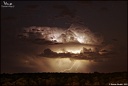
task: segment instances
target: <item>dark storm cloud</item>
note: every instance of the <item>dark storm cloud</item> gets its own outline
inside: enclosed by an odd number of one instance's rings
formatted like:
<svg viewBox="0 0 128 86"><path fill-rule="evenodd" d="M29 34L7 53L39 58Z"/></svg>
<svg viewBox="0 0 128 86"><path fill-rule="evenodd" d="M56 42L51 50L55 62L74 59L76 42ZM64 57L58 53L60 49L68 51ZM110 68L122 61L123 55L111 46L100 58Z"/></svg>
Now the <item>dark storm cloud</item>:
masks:
<svg viewBox="0 0 128 86"><path fill-rule="evenodd" d="M61 46L67 45L67 47L69 47L72 45L68 46L68 43L76 44L80 46L85 45L89 46L90 43L90 47L91 46L94 48L99 48L98 50L94 49L97 51L92 51L91 49L83 48L82 52L79 54L75 54L71 52L65 51L68 53L58 53L53 51L49 49L45 49L43 53L39 55L39 56L51 58L68 58L80 60L87 60L102 61L102 59L111 57L112 54L114 54L110 51L108 50L112 47L110 46L104 46L104 48L102 51L99 46L101 43L102 45L103 39L101 38L96 36L95 34L91 33L91 31L83 26L80 26L74 25L69 28L65 30L62 30L60 27L59 30L56 26L56 28L46 27L38 27L34 26L30 27L24 29L23 33L20 33L23 35L19 35L20 38L24 38L25 40L30 41L33 43L44 45L44 44L49 45L53 45L59 44L60 47L57 48L61 48ZM86 39L89 41L89 44L85 40ZM81 38L79 40L79 37L83 37ZM87 39L87 36L88 37L90 38ZM84 37L85 35L85 39ZM78 40L77 38L78 36Z"/></svg>
<svg viewBox="0 0 128 86"><path fill-rule="evenodd" d="M49 45L50 44L55 44L53 42L43 39L38 39L38 38L31 41L34 43L41 44L45 44Z"/></svg>
<svg viewBox="0 0 128 86"><path fill-rule="evenodd" d="M110 57L114 56L114 53L110 52L106 50L100 51L100 53L98 52L93 52L89 49L83 48L84 49L81 51L84 51L80 53L78 54L79 53L75 54L70 52L64 53L60 53L54 52L50 49L45 49L44 52L39 55L40 56L43 58L43 57L48 58L67 58L79 60L92 60L98 62L99 61L103 61L108 58L112 58Z"/></svg>
<svg viewBox="0 0 128 86"><path fill-rule="evenodd" d="M28 41L36 44L42 45L46 44L47 45L51 45L64 44L62 43L58 43L50 41L43 39L38 38L36 39L29 40L28 38L28 40L24 39L24 41Z"/></svg>
<svg viewBox="0 0 128 86"><path fill-rule="evenodd" d="M65 58L71 57L72 54L70 53L59 53L59 54L55 52L53 52L53 51L49 49L45 49L43 53L39 55L39 56L51 58L56 58L60 57Z"/></svg>

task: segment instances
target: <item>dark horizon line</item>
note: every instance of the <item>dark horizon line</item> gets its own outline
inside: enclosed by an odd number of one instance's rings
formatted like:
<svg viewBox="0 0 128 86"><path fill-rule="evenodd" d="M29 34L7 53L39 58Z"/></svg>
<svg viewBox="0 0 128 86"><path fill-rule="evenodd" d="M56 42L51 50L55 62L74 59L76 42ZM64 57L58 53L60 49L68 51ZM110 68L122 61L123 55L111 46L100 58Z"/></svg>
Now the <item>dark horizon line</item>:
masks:
<svg viewBox="0 0 128 86"><path fill-rule="evenodd" d="M121 73L122 72L123 73L128 72L128 71L122 71L108 72L100 72L94 71L96 72L90 72L86 73L82 72L19 72L15 73L17 72L13 73L0 73L1 74L41 74L45 73L50 74L88 74L99 73L103 74L102 73L106 74L111 73Z"/></svg>

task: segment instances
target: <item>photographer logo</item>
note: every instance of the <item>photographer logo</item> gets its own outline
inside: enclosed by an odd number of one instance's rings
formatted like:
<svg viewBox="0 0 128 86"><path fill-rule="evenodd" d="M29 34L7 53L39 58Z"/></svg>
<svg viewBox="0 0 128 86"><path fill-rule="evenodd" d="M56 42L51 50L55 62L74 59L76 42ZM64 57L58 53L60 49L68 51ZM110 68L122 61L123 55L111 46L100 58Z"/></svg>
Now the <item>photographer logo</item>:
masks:
<svg viewBox="0 0 128 86"><path fill-rule="evenodd" d="M8 8L13 8L16 7L12 4L14 3L10 3L6 1L3 1L3 5L0 6L4 8L10 7Z"/></svg>

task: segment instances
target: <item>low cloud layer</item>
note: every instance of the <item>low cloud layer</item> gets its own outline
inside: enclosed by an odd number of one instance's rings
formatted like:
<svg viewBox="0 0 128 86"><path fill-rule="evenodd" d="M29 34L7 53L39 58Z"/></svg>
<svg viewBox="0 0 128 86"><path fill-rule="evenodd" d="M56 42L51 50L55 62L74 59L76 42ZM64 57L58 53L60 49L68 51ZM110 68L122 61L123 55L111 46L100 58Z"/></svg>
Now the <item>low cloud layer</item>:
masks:
<svg viewBox="0 0 128 86"><path fill-rule="evenodd" d="M80 53L66 52L62 52L60 53L54 52L50 49L46 49L42 52L44 53L42 53L38 56L49 58L68 58L76 60L88 60L99 61L103 61L104 59L111 58L113 55L114 57L114 52L110 52L106 50L103 50L95 52L91 51L91 49L89 49L83 48L83 51L82 49Z"/></svg>

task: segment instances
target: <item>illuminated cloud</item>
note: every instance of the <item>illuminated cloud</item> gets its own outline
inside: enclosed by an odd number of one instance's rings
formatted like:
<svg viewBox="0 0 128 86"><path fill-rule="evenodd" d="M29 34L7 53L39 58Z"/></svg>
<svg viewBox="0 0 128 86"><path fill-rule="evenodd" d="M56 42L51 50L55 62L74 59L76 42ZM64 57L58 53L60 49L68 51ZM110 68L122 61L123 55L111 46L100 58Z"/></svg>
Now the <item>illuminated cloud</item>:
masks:
<svg viewBox="0 0 128 86"><path fill-rule="evenodd" d="M24 28L24 31L18 36L22 39L23 38L32 42L35 43L43 45L47 45L47 48L44 49L43 53L42 53L38 56L49 58L67 58L81 60L94 60L102 59L110 57L113 53L112 48L114 46L110 45L104 45L103 43L104 41L102 36L99 36L94 33L87 28L87 27L75 25L71 25L70 27L66 29L66 28L48 27L38 27L34 26L26 28Z"/></svg>
<svg viewBox="0 0 128 86"><path fill-rule="evenodd" d="M89 61L96 62L101 62L105 61L113 56L113 46L111 45L105 44L105 43L102 36L95 33L88 29L87 27L83 26L76 25L72 25L68 28L49 27L38 27L34 26L26 28L24 28L24 31L19 34L19 38L30 42L42 45L42 46L45 45L45 49L44 46L39 52L36 56L35 54L36 59L47 59L47 64L49 64L48 68L49 67L53 68L53 70L63 72L75 71L76 70L79 68L83 68L84 66L89 64ZM30 65L31 57L29 61L26 60L23 61L29 66ZM36 64L38 63L36 62L35 62ZM38 64L41 65L41 64L42 63ZM62 63L64 64L61 64Z"/></svg>
<svg viewBox="0 0 128 86"><path fill-rule="evenodd" d="M58 53L59 52L54 52L50 49L45 49L44 52L39 55L39 56L47 58L68 58L76 60L88 60L99 61L100 59L100 61L106 58L108 58L112 56L113 54L113 53L106 50L98 51L99 52L94 52L90 49L87 49L83 47L83 49L79 51L81 52L79 53L70 52L66 51L62 51Z"/></svg>
<svg viewBox="0 0 128 86"><path fill-rule="evenodd" d="M72 25L70 27L66 29L54 27L38 27L34 26L27 28L25 28L24 32L19 35L20 38L24 38L35 41L39 41L43 42L42 41L46 42L47 40L47 42L56 43L72 43L70 42L85 44L99 45L102 44L103 40L102 36L98 36L87 28L82 26L78 26Z"/></svg>

